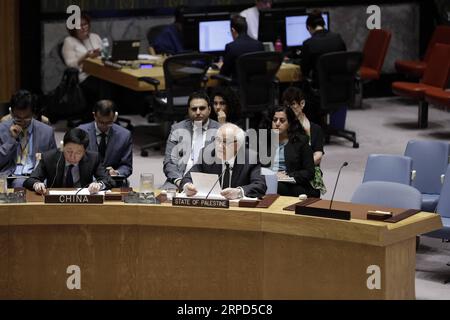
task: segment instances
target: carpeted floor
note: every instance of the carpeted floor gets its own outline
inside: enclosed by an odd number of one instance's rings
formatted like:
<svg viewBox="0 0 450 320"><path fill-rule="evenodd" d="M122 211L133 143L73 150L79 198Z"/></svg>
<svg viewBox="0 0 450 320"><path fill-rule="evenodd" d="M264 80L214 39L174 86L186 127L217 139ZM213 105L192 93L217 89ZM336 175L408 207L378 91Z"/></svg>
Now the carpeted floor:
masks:
<svg viewBox="0 0 450 320"><path fill-rule="evenodd" d="M333 137L330 144L325 146L325 154L321 166L324 173L324 180L328 190L325 199L330 199L339 167L345 161L349 161L349 166L343 169L334 200L349 201L355 189L361 182L368 155L372 153L403 154L408 141L412 139L437 139L450 141L450 113L431 106L429 112L429 127L425 129L417 129L417 120L418 108L416 104L400 98L379 98L363 100L365 109L349 110L347 116L347 129L356 131L360 149L353 149L351 143L340 138ZM445 280L450 281L450 266L446 266L450 261L450 243L441 243L441 240L422 237L421 245L417 253L416 280L416 295L418 299L450 299L450 284L445 284ZM140 173L149 172L154 174L156 187L162 185L165 179L162 169L163 156L160 151L151 151L148 158L141 157L139 146L151 139L150 136L155 133L155 128L139 127L146 124L146 120L139 116L129 116L136 128L133 135L134 143L134 172L130 179L131 186L138 186ZM57 125L57 137L61 140L65 126L60 121Z"/></svg>

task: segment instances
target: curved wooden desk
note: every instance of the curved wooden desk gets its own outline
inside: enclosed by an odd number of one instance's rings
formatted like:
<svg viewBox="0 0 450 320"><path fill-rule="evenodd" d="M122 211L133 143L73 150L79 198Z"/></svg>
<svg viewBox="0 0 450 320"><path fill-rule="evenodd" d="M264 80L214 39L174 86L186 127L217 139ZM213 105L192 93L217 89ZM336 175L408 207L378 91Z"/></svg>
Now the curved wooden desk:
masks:
<svg viewBox="0 0 450 320"><path fill-rule="evenodd" d="M181 208L168 205L140 205L116 203L107 203L103 205L48 205L40 203L30 203L19 205L0 205L0 298L5 299L394 299L415 299L415 235L442 227L439 215L422 212L395 224L355 219L346 221L300 216L281 209L298 201L294 198L281 197L268 209L233 208L223 209ZM67 267L75 264L81 268L81 290L69 290L66 285ZM366 285L368 277L367 267L376 264L381 268L381 289L369 290ZM361 206L335 202L338 208L346 207L356 211L366 210Z"/></svg>
<svg viewBox="0 0 450 320"><path fill-rule="evenodd" d="M83 71L87 73L103 80L108 81L135 91L154 91L154 87L137 79L144 76L156 78L160 81L159 89L164 91L165 87L164 72L162 66L155 66L150 69L133 69L130 67L124 67L120 70L105 66L100 59L87 59L83 64ZM287 63L283 63L278 72L277 76L281 82L295 82L301 79L300 67L297 65ZM207 84L209 87L217 85L217 81L210 79ZM218 74L220 71L209 69L208 75Z"/></svg>

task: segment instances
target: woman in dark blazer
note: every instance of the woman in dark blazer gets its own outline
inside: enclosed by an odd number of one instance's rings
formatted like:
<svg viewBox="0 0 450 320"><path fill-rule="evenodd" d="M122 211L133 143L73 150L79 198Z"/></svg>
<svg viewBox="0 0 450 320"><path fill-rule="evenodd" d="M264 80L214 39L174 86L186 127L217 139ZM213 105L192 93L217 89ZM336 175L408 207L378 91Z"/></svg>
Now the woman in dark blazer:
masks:
<svg viewBox="0 0 450 320"><path fill-rule="evenodd" d="M275 153L271 155L272 160L271 165L271 169L277 173L278 179L278 194L286 196L297 196L301 194L305 194L309 197L320 197L320 190L312 188L311 182L314 178L315 171L314 167L313 152L309 145L309 141L295 115L291 108L286 106L277 106L269 111L269 118L270 124L267 129L278 130L279 136L279 143ZM286 181L293 178L296 182Z"/></svg>

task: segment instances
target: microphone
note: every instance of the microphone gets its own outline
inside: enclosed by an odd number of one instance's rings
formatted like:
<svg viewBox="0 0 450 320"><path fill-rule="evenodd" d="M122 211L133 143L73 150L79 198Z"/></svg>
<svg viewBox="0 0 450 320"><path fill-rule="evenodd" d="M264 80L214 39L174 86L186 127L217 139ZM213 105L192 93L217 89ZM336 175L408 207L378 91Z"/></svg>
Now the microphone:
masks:
<svg viewBox="0 0 450 320"><path fill-rule="evenodd" d="M338 172L337 178L335 184L331 200L329 208L329 210L331 210L334 197L336 189L339 179L341 171L343 168L344 167L348 165L348 162L344 162L341 166Z"/></svg>
<svg viewBox="0 0 450 320"><path fill-rule="evenodd" d="M223 175L226 170L226 166L225 168L219 176L218 178L212 187L209 191L205 199L208 199L208 197L218 182L219 182ZM231 166L230 169L231 171Z"/></svg>

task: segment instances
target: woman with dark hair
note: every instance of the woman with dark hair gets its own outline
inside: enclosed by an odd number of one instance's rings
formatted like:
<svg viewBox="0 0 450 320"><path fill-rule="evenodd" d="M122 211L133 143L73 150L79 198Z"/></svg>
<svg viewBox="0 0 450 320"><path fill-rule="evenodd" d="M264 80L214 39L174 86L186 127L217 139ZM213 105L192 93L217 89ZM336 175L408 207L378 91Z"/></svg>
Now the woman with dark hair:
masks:
<svg viewBox="0 0 450 320"><path fill-rule="evenodd" d="M88 104L89 110L95 102L101 99L111 98L106 94L109 90L104 82L83 72L83 64L86 59L99 57L103 48L102 41L99 35L91 32L91 21L90 17L83 13L81 16L81 29L68 29L69 36L65 38L62 48L62 54L65 64L69 67L75 68L79 70L79 82Z"/></svg>
<svg viewBox="0 0 450 320"><path fill-rule="evenodd" d="M309 143L313 152L315 168L315 175L313 185L315 188L320 189L322 194L326 194L326 188L323 182L322 176L322 172L320 169L320 165L324 152L324 134L322 128L318 125L312 122L310 122L303 111L306 104L304 95L301 89L296 87L289 87L283 92L282 99L284 105L290 107L301 125L303 130L309 139Z"/></svg>
<svg viewBox="0 0 450 320"><path fill-rule="evenodd" d="M284 196L293 196L297 197L301 194L305 194L310 197L320 197L320 190L313 188L310 182L314 177L314 167L313 154L308 142L308 139L304 132L293 111L288 106L276 106L269 111L269 118L271 121L270 129L278 131L279 142L275 152L272 156L271 169L277 173L278 181L278 189L277 193Z"/></svg>
<svg viewBox="0 0 450 320"><path fill-rule="evenodd" d="M212 112L210 118L222 124L230 122L242 127L241 111L241 107L240 102L237 96L233 90L229 87L217 87L213 92L211 96L211 101L213 104L213 108L214 112Z"/></svg>

